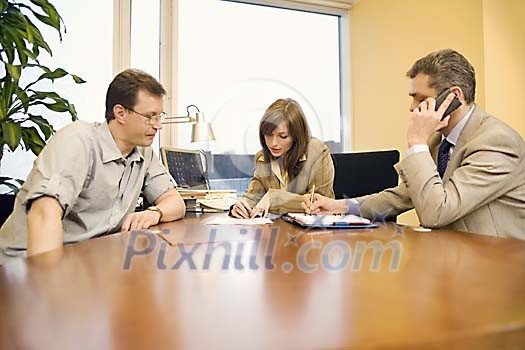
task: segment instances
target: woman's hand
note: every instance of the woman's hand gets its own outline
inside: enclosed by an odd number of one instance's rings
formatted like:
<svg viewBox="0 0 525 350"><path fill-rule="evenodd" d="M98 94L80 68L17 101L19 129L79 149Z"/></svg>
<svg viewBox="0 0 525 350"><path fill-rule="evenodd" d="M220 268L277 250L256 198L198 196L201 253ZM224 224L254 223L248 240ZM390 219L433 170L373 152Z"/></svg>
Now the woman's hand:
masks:
<svg viewBox="0 0 525 350"><path fill-rule="evenodd" d="M250 215L252 212L252 210L249 204L245 200L241 198L234 204L231 211L231 215L234 217L238 218L242 218L246 219L250 217Z"/></svg>
<svg viewBox="0 0 525 350"><path fill-rule="evenodd" d="M251 218L255 218L258 214L262 213L262 217L267 217L270 206L270 200L269 193L267 192L252 210L250 217Z"/></svg>

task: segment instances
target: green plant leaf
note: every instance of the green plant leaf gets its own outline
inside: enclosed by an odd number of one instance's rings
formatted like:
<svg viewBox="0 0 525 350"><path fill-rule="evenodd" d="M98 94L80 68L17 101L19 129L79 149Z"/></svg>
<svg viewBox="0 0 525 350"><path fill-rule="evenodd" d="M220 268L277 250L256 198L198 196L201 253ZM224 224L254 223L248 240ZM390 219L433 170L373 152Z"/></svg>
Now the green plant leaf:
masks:
<svg viewBox="0 0 525 350"><path fill-rule="evenodd" d="M43 70L46 73L51 73L51 70L47 67L40 64L28 64L23 68L27 67L36 68ZM30 87L36 84L43 79L40 77L35 80L27 84L23 89L23 90L28 91Z"/></svg>
<svg viewBox="0 0 525 350"><path fill-rule="evenodd" d="M36 43L32 40L28 40L32 37L32 33L27 31L33 27L34 27L27 17L27 16L22 13L18 7L21 5L17 4L18 8L10 4L8 8L6 17L5 18L6 25L4 27L6 37L9 33L9 36L16 45L19 50L25 49L28 51L23 39L26 39L29 43L34 45ZM24 64L28 61L23 62L26 58L22 55L19 60ZM33 28L37 30L37 28Z"/></svg>
<svg viewBox="0 0 525 350"><path fill-rule="evenodd" d="M27 22L27 19L22 16L22 17L17 14L13 14L12 12L8 11L8 12L3 18L4 23L10 27L19 29L23 31L25 31L25 27Z"/></svg>
<svg viewBox="0 0 525 350"><path fill-rule="evenodd" d="M41 64L35 63L28 63L24 68L26 67L37 68L49 73L50 71L51 73L51 69Z"/></svg>
<svg viewBox="0 0 525 350"><path fill-rule="evenodd" d="M13 193L17 193L19 190L19 188L17 186L10 183L6 181L0 181L0 185L2 185L7 187L12 191L7 192L7 194Z"/></svg>
<svg viewBox="0 0 525 350"><path fill-rule="evenodd" d="M72 121L76 121L77 119L77 114L75 106L73 104L69 104L69 112L72 118Z"/></svg>
<svg viewBox="0 0 525 350"><path fill-rule="evenodd" d="M30 94L29 100L32 102L38 100L44 100L47 98L52 99L56 101L57 100L64 99L57 94L57 93L50 91L36 91L32 89L26 89L25 91Z"/></svg>
<svg viewBox="0 0 525 350"><path fill-rule="evenodd" d="M67 106L63 103L56 102L58 103L43 103L43 105L44 105L49 109L56 112L66 112L69 110Z"/></svg>
<svg viewBox="0 0 525 350"><path fill-rule="evenodd" d="M5 95L4 98L4 104L1 108L5 110L5 117L0 119L7 119L18 111L20 107L20 104L17 104L15 98L13 98L13 95L16 95L18 87L18 82L14 80L10 74L6 74L4 81L5 83L2 90Z"/></svg>
<svg viewBox="0 0 525 350"><path fill-rule="evenodd" d="M21 35L16 29L12 29L12 28L7 27L3 29L5 30L4 34L7 38L12 40L15 44L16 49L18 53L19 59L22 64L26 64L27 62L27 56L26 52L30 51L26 49L26 46L23 39L24 39L25 35Z"/></svg>
<svg viewBox="0 0 525 350"><path fill-rule="evenodd" d="M78 84L86 83L86 81L79 77L79 76L71 74L72 77L74 81Z"/></svg>
<svg viewBox="0 0 525 350"><path fill-rule="evenodd" d="M21 67L20 65L16 65L6 64L6 66L5 66L7 71L10 75L16 82L20 79L21 71Z"/></svg>
<svg viewBox="0 0 525 350"><path fill-rule="evenodd" d="M33 43L34 43L34 38L32 29L31 25L27 20L25 23L25 30L27 37L28 42ZM38 47L37 45L36 47Z"/></svg>
<svg viewBox="0 0 525 350"><path fill-rule="evenodd" d="M7 193L17 193L22 185L23 185L24 181L20 179L14 179L7 177L0 177L0 185L2 185L8 187L11 191ZM12 182L15 182L19 184L17 185L13 184Z"/></svg>
<svg viewBox="0 0 525 350"><path fill-rule="evenodd" d="M29 106L29 98L26 93L25 91L21 90L19 91L18 91L16 96L20 101L25 112L27 113Z"/></svg>
<svg viewBox="0 0 525 350"><path fill-rule="evenodd" d="M60 21L57 21L50 17L38 14L39 13L34 13L35 17L39 19L42 22L46 24L55 28L60 34Z"/></svg>
<svg viewBox="0 0 525 350"><path fill-rule="evenodd" d="M42 65L31 65L37 67L45 71L45 73L41 74L36 80L28 84L23 90L29 91L30 87L36 84L40 81L45 79L49 79L53 81L57 79L65 77L66 75L70 75L77 84L84 83L86 82L83 79L75 75L69 73L63 69L59 68L53 71L46 67Z"/></svg>
<svg viewBox="0 0 525 350"><path fill-rule="evenodd" d="M22 139L26 148L30 149L34 154L38 156L38 155L45 145L45 142L40 135L35 127L27 127L22 129Z"/></svg>
<svg viewBox="0 0 525 350"><path fill-rule="evenodd" d="M27 16L20 11L24 16L14 16L6 20L6 22L24 33L29 43L33 43L33 39L31 31L28 29L35 26L30 23L30 22ZM20 8L24 8L30 10L34 14L34 10L30 6L23 4L19 3L16 5Z"/></svg>
<svg viewBox="0 0 525 350"><path fill-rule="evenodd" d="M5 23L2 27L7 28L4 34L8 34L8 29L15 33L10 38L11 43L15 41L14 37L17 37L21 39L25 39L32 47L33 57L37 57L39 52L39 48L43 47L51 54L49 46L44 40L40 31L31 21L28 17L23 14L19 9L9 10L7 15L4 19ZM19 4L20 7L32 9L25 5ZM29 44L27 47L24 44L24 46L28 52Z"/></svg>
<svg viewBox="0 0 525 350"><path fill-rule="evenodd" d="M4 141L7 144L11 151L13 151L19 146L22 133L21 127L19 123L16 123L12 121L8 120L8 121L2 124L2 129Z"/></svg>
<svg viewBox="0 0 525 350"><path fill-rule="evenodd" d="M36 124L37 124L40 129L44 135L45 140L48 140L50 137L55 131L52 125L44 118L42 116L29 114L30 118L28 119L30 120Z"/></svg>
<svg viewBox="0 0 525 350"><path fill-rule="evenodd" d="M38 78L39 80L44 79L49 79L53 81L56 79L62 78L63 77L69 74L68 72L61 68L59 68L55 70L55 71L47 73L47 72L43 74Z"/></svg>
<svg viewBox="0 0 525 350"><path fill-rule="evenodd" d="M7 57L7 62L11 64L14 63L15 53L15 47L16 47L12 38L11 37L10 33L4 30L4 27L0 27L0 43L2 47L2 49L5 53Z"/></svg>
<svg viewBox="0 0 525 350"><path fill-rule="evenodd" d="M21 179L17 179L4 176L0 176L0 182L2 182L9 181L19 183L17 184L23 185L25 181Z"/></svg>
<svg viewBox="0 0 525 350"><path fill-rule="evenodd" d="M59 34L60 39L62 42L61 27L61 22L63 22L61 17L54 6L46 0L31 0L31 4L32 3L40 7L48 17L45 21L39 18L42 22L51 26L55 28Z"/></svg>
<svg viewBox="0 0 525 350"><path fill-rule="evenodd" d="M12 151L20 146L37 154L41 151L45 144L54 132L52 125L41 115L32 111L43 106L49 110L60 113L65 112L70 114L72 120L77 120L77 114L75 106L55 92L51 91L39 91L32 88L45 79L53 81L70 75L75 83L80 84L85 82L81 77L69 73L62 68L52 69L40 64L38 58L43 49L52 55L51 48L44 38L40 29L42 24L53 27L58 33L62 41L62 31L66 32L62 18L58 13L54 5L47 0L0 0L0 61L4 66L5 75L0 78L0 147L7 145ZM24 86L19 85L25 68L35 68L40 70L40 77ZM27 126L26 121L31 122Z"/></svg>
<svg viewBox="0 0 525 350"><path fill-rule="evenodd" d="M22 21L24 21L26 17L21 11L18 6L18 4L9 4L7 8L7 12L6 16L10 16L15 19Z"/></svg>
<svg viewBox="0 0 525 350"><path fill-rule="evenodd" d="M56 10L55 9L55 14L52 14L52 16L46 16L41 14L36 11L30 6L23 4L18 4L19 7L22 7L27 9L31 11L33 15L43 23L53 27L58 31L60 36L60 40L62 40L61 34L60 31L60 18L56 12ZM46 14L47 12L43 9ZM42 8L39 4L38 6Z"/></svg>
<svg viewBox="0 0 525 350"><path fill-rule="evenodd" d="M14 50L16 47L15 38L14 40L13 35L11 29L7 26L4 26L0 27L0 34L1 32L0 39L0 44L1 42L3 48L10 48ZM13 62L8 62L11 63Z"/></svg>
<svg viewBox="0 0 525 350"><path fill-rule="evenodd" d="M2 93L3 91L2 105L0 108L1 112L0 113L0 120L5 120L11 114L10 112L12 105L13 101L12 100L12 96L15 91L17 87L17 83L9 73L6 69L6 74L3 80Z"/></svg>
<svg viewBox="0 0 525 350"><path fill-rule="evenodd" d="M45 40L44 40L42 35L40 31L31 21L31 20L26 18L26 19L28 23L27 30L33 37L33 42L34 46L35 44L43 48L51 55L52 55L52 53L51 49Z"/></svg>

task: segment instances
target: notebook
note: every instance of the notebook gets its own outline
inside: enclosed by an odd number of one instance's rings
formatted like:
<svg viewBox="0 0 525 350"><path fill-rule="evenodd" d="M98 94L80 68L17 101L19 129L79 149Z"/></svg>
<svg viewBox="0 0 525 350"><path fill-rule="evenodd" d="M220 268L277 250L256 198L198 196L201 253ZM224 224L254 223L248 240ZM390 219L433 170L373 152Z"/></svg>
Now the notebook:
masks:
<svg viewBox="0 0 525 350"><path fill-rule="evenodd" d="M304 227L315 228L373 228L378 227L378 225L365 218L354 215L309 215L302 213L287 213L282 218L287 221Z"/></svg>

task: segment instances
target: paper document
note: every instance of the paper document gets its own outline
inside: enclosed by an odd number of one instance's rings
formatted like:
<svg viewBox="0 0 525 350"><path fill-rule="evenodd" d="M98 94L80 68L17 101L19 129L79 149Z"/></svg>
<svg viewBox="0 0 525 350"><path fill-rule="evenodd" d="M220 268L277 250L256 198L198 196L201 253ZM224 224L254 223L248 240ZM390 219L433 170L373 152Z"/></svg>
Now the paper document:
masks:
<svg viewBox="0 0 525 350"><path fill-rule="evenodd" d="M271 224L273 223L270 219L266 218L241 219L239 219L227 216L218 216L208 219L204 220L203 224L210 225L252 225Z"/></svg>

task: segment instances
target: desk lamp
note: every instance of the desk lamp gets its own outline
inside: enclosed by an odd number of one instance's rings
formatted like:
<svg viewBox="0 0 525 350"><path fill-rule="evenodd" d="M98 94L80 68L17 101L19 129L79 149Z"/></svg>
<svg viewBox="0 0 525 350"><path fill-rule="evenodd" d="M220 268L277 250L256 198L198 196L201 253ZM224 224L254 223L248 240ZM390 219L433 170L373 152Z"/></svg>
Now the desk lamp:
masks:
<svg viewBox="0 0 525 350"><path fill-rule="evenodd" d="M210 123L206 121L203 113L199 110L197 106L193 105L189 105L186 109L188 115L184 116L166 117L163 124L188 123L192 123L192 135L191 142L211 141L215 140L215 136ZM189 109L193 106L197 111L195 117L191 117Z"/></svg>

